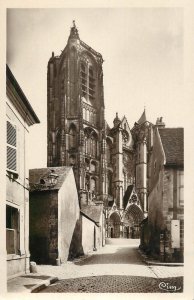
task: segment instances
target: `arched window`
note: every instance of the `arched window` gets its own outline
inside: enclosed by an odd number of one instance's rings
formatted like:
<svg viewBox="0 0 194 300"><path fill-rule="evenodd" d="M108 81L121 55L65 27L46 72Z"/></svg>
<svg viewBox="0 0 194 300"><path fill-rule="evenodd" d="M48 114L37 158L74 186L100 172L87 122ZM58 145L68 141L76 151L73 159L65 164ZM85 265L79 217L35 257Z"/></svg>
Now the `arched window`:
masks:
<svg viewBox="0 0 194 300"><path fill-rule="evenodd" d="M90 163L89 159L86 158L85 161L86 171L89 171L90 167Z"/></svg>
<svg viewBox="0 0 194 300"><path fill-rule="evenodd" d="M86 110L84 106L83 108L83 119L87 120L86 119Z"/></svg>
<svg viewBox="0 0 194 300"><path fill-rule="evenodd" d="M92 66L89 66L89 99L92 100L94 99L95 89L95 82L94 75L94 71Z"/></svg>
<svg viewBox="0 0 194 300"><path fill-rule="evenodd" d="M85 190L88 191L89 191L90 187L89 176L86 176L85 179Z"/></svg>
<svg viewBox="0 0 194 300"><path fill-rule="evenodd" d="M88 152L88 139L86 135L84 138L84 151L86 155Z"/></svg>
<svg viewBox="0 0 194 300"><path fill-rule="evenodd" d="M106 147L106 151L107 163L110 164L111 162L111 143L109 139L107 139Z"/></svg>
<svg viewBox="0 0 194 300"><path fill-rule="evenodd" d="M96 170L96 163L95 162L91 162L91 172L95 172Z"/></svg>
<svg viewBox="0 0 194 300"><path fill-rule="evenodd" d="M86 110L86 121L90 122L88 121L90 121L90 114L89 110Z"/></svg>
<svg viewBox="0 0 194 300"><path fill-rule="evenodd" d="M85 72L86 70L85 64L82 62L81 65L81 71Z"/></svg>
<svg viewBox="0 0 194 300"><path fill-rule="evenodd" d="M90 155L91 153L91 139L89 136L87 139L87 154Z"/></svg>
<svg viewBox="0 0 194 300"><path fill-rule="evenodd" d="M91 178L90 187L92 193L95 193L96 191L96 182L95 178Z"/></svg>
<svg viewBox="0 0 194 300"><path fill-rule="evenodd" d="M93 118L93 124L96 125L96 113L94 111Z"/></svg>
<svg viewBox="0 0 194 300"><path fill-rule="evenodd" d="M98 141L96 133L93 132L90 139L90 148L91 146L90 150L90 154L94 157L95 157L96 159L97 155Z"/></svg>
<svg viewBox="0 0 194 300"><path fill-rule="evenodd" d="M94 74L92 66L90 66L89 69L89 75L92 79L94 75Z"/></svg>
<svg viewBox="0 0 194 300"><path fill-rule="evenodd" d="M127 176L126 171L123 171L124 185L124 193L126 191L127 187Z"/></svg>
<svg viewBox="0 0 194 300"><path fill-rule="evenodd" d="M76 140L76 128L74 124L71 124L70 128L69 129L69 149L76 148L76 143L77 145Z"/></svg>
<svg viewBox="0 0 194 300"><path fill-rule="evenodd" d="M85 64L82 62L81 65L81 81L82 95L85 97L87 93L87 72Z"/></svg>
<svg viewBox="0 0 194 300"><path fill-rule="evenodd" d="M80 72L81 88L83 97L87 98L88 100L93 101L95 98L95 90L96 86L95 81L95 75L94 60L92 63L92 58L90 57L86 54L85 56L87 57L87 63L84 61L81 62L80 68Z"/></svg>
<svg viewBox="0 0 194 300"><path fill-rule="evenodd" d="M113 195L112 188L112 172L109 171L108 174L108 193L109 195Z"/></svg>
<svg viewBox="0 0 194 300"><path fill-rule="evenodd" d="M93 112L91 110L90 115L90 121L93 125Z"/></svg>
<svg viewBox="0 0 194 300"><path fill-rule="evenodd" d="M70 113L71 115L75 115L77 110L77 106L75 104L76 99L77 95L77 75L76 77L77 71L77 52L75 47L72 47L70 51L70 76L71 80L70 93L70 104L69 102L70 109Z"/></svg>
<svg viewBox="0 0 194 300"><path fill-rule="evenodd" d="M91 146L91 155L94 157L98 156L97 155L97 138L95 134L94 133L91 137L91 144L90 142Z"/></svg>

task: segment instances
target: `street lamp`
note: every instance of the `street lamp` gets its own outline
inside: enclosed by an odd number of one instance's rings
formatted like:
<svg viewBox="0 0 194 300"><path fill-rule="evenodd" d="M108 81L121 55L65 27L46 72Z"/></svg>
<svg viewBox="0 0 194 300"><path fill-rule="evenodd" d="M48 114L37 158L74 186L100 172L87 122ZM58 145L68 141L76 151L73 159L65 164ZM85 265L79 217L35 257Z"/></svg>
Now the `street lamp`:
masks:
<svg viewBox="0 0 194 300"><path fill-rule="evenodd" d="M51 172L48 176L47 178L49 186L53 186L56 185L57 181L58 175L54 173L54 170L51 170Z"/></svg>

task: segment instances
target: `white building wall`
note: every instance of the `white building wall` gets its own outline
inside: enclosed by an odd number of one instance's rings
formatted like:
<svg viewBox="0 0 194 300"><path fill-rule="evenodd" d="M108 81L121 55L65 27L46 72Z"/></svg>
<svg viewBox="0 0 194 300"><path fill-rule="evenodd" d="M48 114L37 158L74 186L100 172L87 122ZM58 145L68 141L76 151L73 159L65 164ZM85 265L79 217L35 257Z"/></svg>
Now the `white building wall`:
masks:
<svg viewBox="0 0 194 300"><path fill-rule="evenodd" d="M62 262L66 262L68 258L70 245L72 241L73 235L76 225L76 223L79 219L80 212L79 207L78 197L75 180L72 169L68 174L61 188L58 193L58 255Z"/></svg>
<svg viewBox="0 0 194 300"><path fill-rule="evenodd" d="M6 204L18 210L19 214L19 240L17 250L16 252L11 254L7 254L7 274L9 278L25 273L29 271L29 208L29 193L27 189L28 187L28 180L27 180L29 172L27 164L26 155L26 147L28 136L28 126L25 122L21 117L19 113L14 107L7 97L6 114L6 121L8 120L12 123L16 125L17 153L17 170L15 175L10 172L6 172Z"/></svg>

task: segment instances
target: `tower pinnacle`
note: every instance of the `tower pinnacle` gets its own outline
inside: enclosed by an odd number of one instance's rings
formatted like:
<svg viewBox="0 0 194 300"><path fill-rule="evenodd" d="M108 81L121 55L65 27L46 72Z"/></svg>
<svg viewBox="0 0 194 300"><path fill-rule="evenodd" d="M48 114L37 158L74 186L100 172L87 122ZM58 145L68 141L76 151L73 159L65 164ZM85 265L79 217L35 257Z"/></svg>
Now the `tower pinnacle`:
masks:
<svg viewBox="0 0 194 300"><path fill-rule="evenodd" d="M121 121L118 116L118 112L116 112L116 116L114 120L113 121L114 127L118 126L121 122Z"/></svg>
<svg viewBox="0 0 194 300"><path fill-rule="evenodd" d="M71 27L69 39L71 38L78 39L79 39L79 38L78 30L75 23L75 20L73 20L73 26Z"/></svg>
<svg viewBox="0 0 194 300"><path fill-rule="evenodd" d="M147 120L145 107L144 105L144 110L140 118L137 123L140 125L146 122Z"/></svg>

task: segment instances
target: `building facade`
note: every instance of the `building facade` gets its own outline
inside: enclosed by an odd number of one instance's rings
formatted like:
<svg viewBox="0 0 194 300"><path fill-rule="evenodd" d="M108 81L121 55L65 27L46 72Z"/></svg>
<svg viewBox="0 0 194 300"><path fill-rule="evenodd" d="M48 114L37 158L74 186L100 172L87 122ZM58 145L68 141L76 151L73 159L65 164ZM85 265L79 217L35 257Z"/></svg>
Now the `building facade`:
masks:
<svg viewBox="0 0 194 300"><path fill-rule="evenodd" d="M7 144L6 187L6 239L7 261L7 275L9 279L20 274L28 273L29 269L29 261L30 257L29 246L29 193L28 188L29 184L28 177L29 176L28 172L27 155L28 151L27 147L27 143L29 131L29 126L40 122L27 99L8 66L7 65L6 74L6 89L7 93L6 106Z"/></svg>
<svg viewBox="0 0 194 300"><path fill-rule="evenodd" d="M73 166L81 206L88 205L92 202L102 201L106 192L105 187L105 181L100 180L100 173L103 177L105 173L105 131L104 110L103 87L102 56L80 40L75 23L71 30L67 45L60 56L54 56L54 52L48 63L48 166Z"/></svg>
<svg viewBox="0 0 194 300"><path fill-rule="evenodd" d="M56 262L66 262L69 257L69 251L71 243L73 243L74 235L74 230L80 218L80 212L77 192L74 175L71 167L57 167L51 168L31 169L29 178L30 180L30 216L29 220L30 232L30 247L31 259L36 262L42 264L56 264ZM77 239L77 246L72 254L75 256L82 254L81 247L79 243L79 239Z"/></svg>
<svg viewBox="0 0 194 300"><path fill-rule="evenodd" d="M48 166L73 166L81 208L85 206L102 203L106 217L106 236L116 237L121 236L129 236L129 230L136 226L138 237L139 223L147 212L147 183L146 179L147 157L147 140L137 140L143 132L148 135L148 128L145 111L134 129L130 129L126 116L120 120L117 114L113 122L113 128L109 127L104 117L103 72L102 68L103 60L102 55L97 52L80 40L77 28L74 23L66 46L59 57L52 55L48 63L48 79L47 83L48 103ZM133 199L126 213L125 208L130 200L128 196L130 188L132 192ZM139 148L136 148L137 143L139 143ZM135 182L138 182L137 190Z"/></svg>
<svg viewBox="0 0 194 300"><path fill-rule="evenodd" d="M112 127L107 124L104 115L105 110L103 88L103 56L81 41L74 21L67 44L60 56L52 55L48 63L48 79L47 83L48 91L48 166L73 166L79 197L81 209L95 205L101 205L104 214L106 237L116 238L120 237L131 238L140 238L140 223L148 216L148 208L149 182L151 178L151 156L153 149L153 133L155 127L164 126L162 118L158 118L155 125L147 120L145 108L140 118L131 129L125 115L120 119L117 113Z"/></svg>
<svg viewBox="0 0 194 300"><path fill-rule="evenodd" d="M156 127L154 131L154 140L153 149L150 160L151 171L149 183L149 206L148 217L149 237L147 246L154 255L166 261L183 261L184 243L184 161L183 128L166 128Z"/></svg>
<svg viewBox="0 0 194 300"><path fill-rule="evenodd" d="M29 220L30 234L30 251L32 260L40 264L59 264L64 263L68 260L87 253L91 251L99 249L102 244L103 228L102 224L103 220L102 208L99 205L87 206L80 210L76 185L72 167L50 167L52 168L31 169L29 178L30 180L30 216Z"/></svg>

